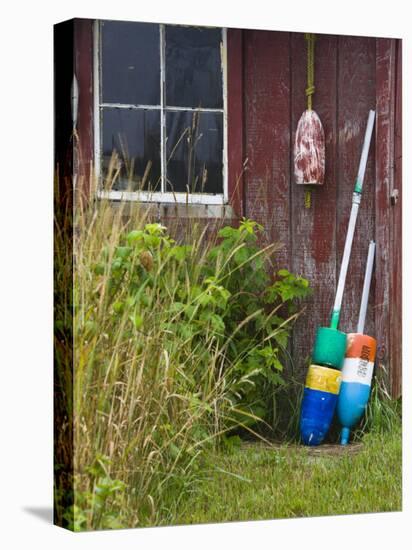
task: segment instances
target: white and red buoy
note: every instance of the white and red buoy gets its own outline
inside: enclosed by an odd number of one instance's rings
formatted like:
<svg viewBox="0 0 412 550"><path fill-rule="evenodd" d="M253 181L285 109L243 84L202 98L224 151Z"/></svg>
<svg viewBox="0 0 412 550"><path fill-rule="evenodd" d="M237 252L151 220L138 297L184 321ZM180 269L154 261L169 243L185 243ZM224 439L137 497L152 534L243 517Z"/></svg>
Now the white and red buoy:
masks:
<svg viewBox="0 0 412 550"><path fill-rule="evenodd" d="M307 65L307 86L306 90L307 102L307 108L301 116L298 122L295 138L294 151L294 170L295 182L298 184L315 185L321 185L324 183L325 169L325 137L323 127L318 114L312 108L312 97L315 91L314 80L314 57L315 35L311 33L306 33L305 38L307 41L307 54L308 58Z"/></svg>
<svg viewBox="0 0 412 550"><path fill-rule="evenodd" d="M297 184L320 185L324 184L325 166L325 139L323 127L318 114L313 110L305 110L299 120L295 137L294 154L294 169L295 181Z"/></svg>

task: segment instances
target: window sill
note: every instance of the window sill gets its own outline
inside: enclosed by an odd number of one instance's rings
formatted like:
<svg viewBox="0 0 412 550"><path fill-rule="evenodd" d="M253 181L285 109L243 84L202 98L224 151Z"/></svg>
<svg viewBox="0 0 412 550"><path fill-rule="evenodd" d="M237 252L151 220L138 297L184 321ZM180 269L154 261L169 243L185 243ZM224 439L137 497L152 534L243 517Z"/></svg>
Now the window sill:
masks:
<svg viewBox="0 0 412 550"><path fill-rule="evenodd" d="M225 203L224 195L217 195L195 194L189 195L181 193L153 193L149 194L144 192L111 191L97 190L97 198L109 200L113 208L118 208L122 205L126 213L138 209L159 219L168 217L181 218L198 218L231 219L237 217L231 205Z"/></svg>
<svg viewBox="0 0 412 550"><path fill-rule="evenodd" d="M112 209L120 208L124 208L124 215L128 216L139 210L142 214L152 216L159 220L167 218L177 218L216 219L234 219L238 217L235 213L231 205L227 204L199 204L189 203L185 204L179 203L149 202L142 202L136 201L122 202L109 199Z"/></svg>
<svg viewBox="0 0 412 550"><path fill-rule="evenodd" d="M177 204L188 205L186 204L203 205L225 205L225 199L223 194L214 195L210 194L206 194L192 193L194 194L165 192L163 193L156 192L138 191L102 190L98 188L97 193L98 198L108 199L115 201L124 201L169 204L173 205Z"/></svg>

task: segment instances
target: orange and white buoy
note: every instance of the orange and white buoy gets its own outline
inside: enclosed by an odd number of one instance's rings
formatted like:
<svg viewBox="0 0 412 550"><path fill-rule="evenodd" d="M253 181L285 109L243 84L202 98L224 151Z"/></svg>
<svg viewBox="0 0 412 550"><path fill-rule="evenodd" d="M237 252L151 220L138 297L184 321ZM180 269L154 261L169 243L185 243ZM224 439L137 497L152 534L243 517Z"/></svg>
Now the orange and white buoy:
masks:
<svg viewBox="0 0 412 550"><path fill-rule="evenodd" d="M347 338L347 347L342 370L342 383L337 405L337 412L339 421L342 426L341 437L341 445L348 445L351 429L359 422L365 411L370 395L377 344L376 339L363 333L366 317L366 312L370 288L375 251L375 242L371 241L369 246L365 277L362 295L358 324L356 333L348 333Z"/></svg>

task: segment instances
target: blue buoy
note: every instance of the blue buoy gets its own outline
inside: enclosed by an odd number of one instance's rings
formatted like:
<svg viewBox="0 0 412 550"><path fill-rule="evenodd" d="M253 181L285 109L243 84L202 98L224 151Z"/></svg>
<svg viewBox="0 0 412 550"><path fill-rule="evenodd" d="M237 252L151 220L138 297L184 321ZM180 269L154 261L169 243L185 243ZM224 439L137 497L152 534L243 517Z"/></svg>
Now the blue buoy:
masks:
<svg viewBox="0 0 412 550"><path fill-rule="evenodd" d="M342 426L341 437L341 444L345 445L349 443L350 433L351 429L356 425L364 414L367 403L369 399L371 386L370 385L353 382L348 382L342 381L337 407L337 414L339 421Z"/></svg>
<svg viewBox="0 0 412 550"><path fill-rule="evenodd" d="M326 367L315 365L311 365L308 370L301 407L300 426L300 433L302 441L305 445L314 446L319 445L323 441L329 430L333 417L337 403L341 377L340 371Z"/></svg>

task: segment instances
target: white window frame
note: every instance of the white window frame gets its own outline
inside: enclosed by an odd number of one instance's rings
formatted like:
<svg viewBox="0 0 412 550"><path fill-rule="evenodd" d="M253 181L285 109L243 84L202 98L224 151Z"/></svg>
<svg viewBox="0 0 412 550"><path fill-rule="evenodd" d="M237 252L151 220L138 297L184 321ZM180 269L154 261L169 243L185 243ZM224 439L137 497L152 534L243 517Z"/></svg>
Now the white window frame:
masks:
<svg viewBox="0 0 412 550"><path fill-rule="evenodd" d="M159 24L160 32L160 83L161 89L160 98L160 105L143 105L107 103L100 102L101 95L100 64L101 39L100 32L100 20L94 20L94 27L93 77L94 83L94 149L95 171L98 183L96 193L98 198L104 199L161 203L173 203L223 205L228 203L228 170L227 137L227 29L222 27L221 58L221 65L223 85L223 109L191 108L169 106L165 107L164 102L165 60L165 24ZM133 191L105 190L101 189L102 176L101 171L101 144L102 140L100 124L100 112L103 107L134 109L150 108L152 110L161 110L161 188L165 188L166 163L165 146L165 129L166 111L218 112L223 114L223 149L222 153L223 165L223 194L191 193L184 192L146 191Z"/></svg>

